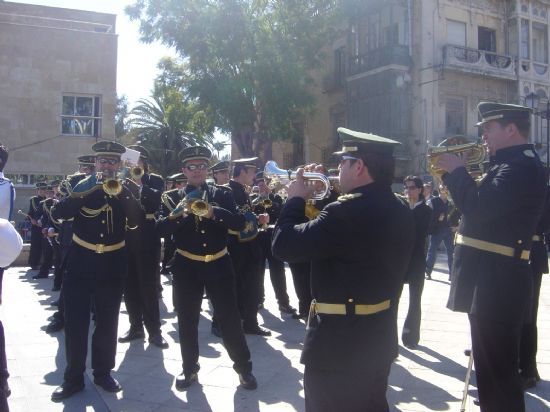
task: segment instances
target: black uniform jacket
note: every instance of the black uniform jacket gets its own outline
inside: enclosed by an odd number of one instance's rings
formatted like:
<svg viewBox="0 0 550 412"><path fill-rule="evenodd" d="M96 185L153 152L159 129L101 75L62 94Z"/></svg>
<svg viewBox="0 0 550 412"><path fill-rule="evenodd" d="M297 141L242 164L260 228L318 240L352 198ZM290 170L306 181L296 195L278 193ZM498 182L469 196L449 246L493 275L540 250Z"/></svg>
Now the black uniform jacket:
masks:
<svg viewBox="0 0 550 412"><path fill-rule="evenodd" d="M157 228L160 236L167 237L173 234L174 241L177 248L196 255L203 256L220 252L228 245L228 229L239 231L244 228L245 221L243 216L237 213L236 206L231 190L222 186L209 185L205 183L199 188L207 193L207 201L213 205L214 217L210 219L204 218L200 219L192 214L185 217L179 217L175 219L170 218L170 209L163 203L161 210L161 217L157 222ZM231 272L217 273L215 264L203 264L202 275L215 277L231 275ZM185 188L177 191L178 195L176 199L178 203L189 193L197 189L193 186L188 184ZM176 259L182 258L180 254L176 254ZM210 266L212 271L207 271Z"/></svg>
<svg viewBox="0 0 550 412"><path fill-rule="evenodd" d="M546 200L543 212L537 226L536 233L542 240L538 241L534 241L532 245L530 257L532 269L534 273L542 274L549 272L548 259L548 255L546 245L544 241L545 236L550 230L550 204L549 191L547 187L546 196Z"/></svg>
<svg viewBox="0 0 550 412"><path fill-rule="evenodd" d="M289 199L283 208L275 229L272 246L274 255L285 261L294 262L311 261L311 277L312 295L317 302L346 304L352 299L355 304L376 304L389 299L393 308L370 315L318 315L310 320L306 335L302 359L303 364L330 369L368 368L379 365L387 366L397 354L397 333L395 305L405 274L414 242L414 224L411 211L393 194L390 187L375 182L355 189L349 194L326 206L316 219L300 224L304 217L304 200L300 198Z"/></svg>
<svg viewBox="0 0 550 412"><path fill-rule="evenodd" d="M74 218L73 225L73 234L87 242L93 244L113 245L125 240L126 227L136 227L142 220L143 212L139 203L128 189L123 186L121 194L115 196L111 196L105 193L98 184L99 187L85 195L69 196L59 201L52 209L51 213L53 218L57 220ZM90 176L82 181L83 182L95 176ZM83 247L76 244L75 247Z"/></svg>
<svg viewBox="0 0 550 412"><path fill-rule="evenodd" d="M424 277L426 269L426 240L431 219L432 213L432 209L423 202L418 204L412 209L415 225L415 240L413 250L407 271L406 280L409 281L414 278Z"/></svg>
<svg viewBox="0 0 550 412"><path fill-rule="evenodd" d="M164 182L161 176L153 174L144 174L142 177L142 184L140 192L137 185L128 182L128 186L136 198L139 199L143 212L142 219L137 228L128 231L126 238L129 247L133 250L153 250L160 245L160 238L156 230L154 214L159 212L161 201L161 196L164 189Z"/></svg>
<svg viewBox="0 0 550 412"><path fill-rule="evenodd" d="M514 248L517 255L523 250L530 250L533 236L543 208L546 186L543 167L531 145L520 145L498 150L492 159L487 173L478 183L469 175L464 167L458 168L451 173L443 176L444 182L449 189L455 204L463 215L457 232L471 238ZM468 246L457 244L455 249L450 294L447 306L451 310L469 313L515 324L523 322L527 304L532 292L532 282L529 270L528 261L491 252L484 251Z"/></svg>
<svg viewBox="0 0 550 412"><path fill-rule="evenodd" d="M45 197L39 196L37 195L30 198L30 201L28 213L29 216L36 220L38 220L42 217L43 211L42 205L41 202L45 200Z"/></svg>

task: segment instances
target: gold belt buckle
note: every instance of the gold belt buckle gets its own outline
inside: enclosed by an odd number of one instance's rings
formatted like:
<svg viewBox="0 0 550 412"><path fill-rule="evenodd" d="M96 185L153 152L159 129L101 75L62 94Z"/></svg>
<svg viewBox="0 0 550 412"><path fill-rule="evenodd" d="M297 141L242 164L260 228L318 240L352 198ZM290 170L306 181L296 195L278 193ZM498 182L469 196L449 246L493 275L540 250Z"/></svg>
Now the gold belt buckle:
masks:
<svg viewBox="0 0 550 412"><path fill-rule="evenodd" d="M96 244L96 248L95 252L99 254L100 254L104 253L105 249L105 244Z"/></svg>
<svg viewBox="0 0 550 412"><path fill-rule="evenodd" d="M214 261L214 255L212 254L207 254L209 255L205 255L205 260L203 260L207 263L212 261L213 259Z"/></svg>

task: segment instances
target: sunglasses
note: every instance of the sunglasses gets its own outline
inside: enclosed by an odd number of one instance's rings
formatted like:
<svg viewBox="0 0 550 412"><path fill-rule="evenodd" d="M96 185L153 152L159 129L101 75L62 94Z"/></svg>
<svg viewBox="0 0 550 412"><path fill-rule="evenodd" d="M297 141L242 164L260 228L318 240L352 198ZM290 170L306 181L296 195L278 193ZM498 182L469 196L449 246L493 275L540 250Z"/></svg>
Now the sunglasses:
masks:
<svg viewBox="0 0 550 412"><path fill-rule="evenodd" d="M406 190L410 190L419 189L419 188L413 185L409 186L405 185L404 188Z"/></svg>
<svg viewBox="0 0 550 412"><path fill-rule="evenodd" d="M191 164L186 166L186 170L187 169L191 171L200 170L205 170L208 168L208 164L204 163L200 164Z"/></svg>
<svg viewBox="0 0 550 412"><path fill-rule="evenodd" d="M120 161L119 159L109 158L98 158L97 161L99 164L104 165L108 164L111 165L115 165L119 163L120 163Z"/></svg>

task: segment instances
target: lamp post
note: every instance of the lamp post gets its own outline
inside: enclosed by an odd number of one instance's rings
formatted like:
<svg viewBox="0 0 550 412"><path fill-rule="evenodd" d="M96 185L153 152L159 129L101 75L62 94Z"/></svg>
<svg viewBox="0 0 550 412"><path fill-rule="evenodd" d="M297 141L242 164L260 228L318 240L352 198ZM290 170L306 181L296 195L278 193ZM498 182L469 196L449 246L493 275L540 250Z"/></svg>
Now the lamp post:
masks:
<svg viewBox="0 0 550 412"><path fill-rule="evenodd" d="M547 168L550 167L550 99L547 99L546 106L546 110L535 110L539 108L540 101L540 97L536 93L532 92L525 96L525 102L527 106L533 109L533 114L538 116L542 119L546 119L547 134L546 139L546 164Z"/></svg>

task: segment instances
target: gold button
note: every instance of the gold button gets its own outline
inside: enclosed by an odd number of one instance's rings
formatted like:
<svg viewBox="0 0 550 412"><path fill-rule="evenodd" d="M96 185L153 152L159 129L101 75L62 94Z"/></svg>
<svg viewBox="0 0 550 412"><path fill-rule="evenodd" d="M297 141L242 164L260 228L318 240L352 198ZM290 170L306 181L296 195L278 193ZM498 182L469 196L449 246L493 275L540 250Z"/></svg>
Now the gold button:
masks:
<svg viewBox="0 0 550 412"><path fill-rule="evenodd" d="M517 242L518 244L522 244L522 240L518 240Z"/></svg>
<svg viewBox="0 0 550 412"><path fill-rule="evenodd" d="M203 247L206 247L208 245L205 243L204 242Z"/></svg>
<svg viewBox="0 0 550 412"><path fill-rule="evenodd" d="M204 230L200 230L202 231L200 232L204 234L206 232Z"/></svg>
<svg viewBox="0 0 550 412"><path fill-rule="evenodd" d="M104 234L100 234L100 237L104 237Z"/></svg>
<svg viewBox="0 0 550 412"><path fill-rule="evenodd" d="M219 219L221 223L222 221L223 223L223 219Z"/></svg>
<svg viewBox="0 0 550 412"><path fill-rule="evenodd" d="M351 303L354 301L351 297L349 300L348 298L348 302Z"/></svg>
<svg viewBox="0 0 550 412"><path fill-rule="evenodd" d="M105 222L105 220L103 220L100 222L104 224Z"/></svg>

